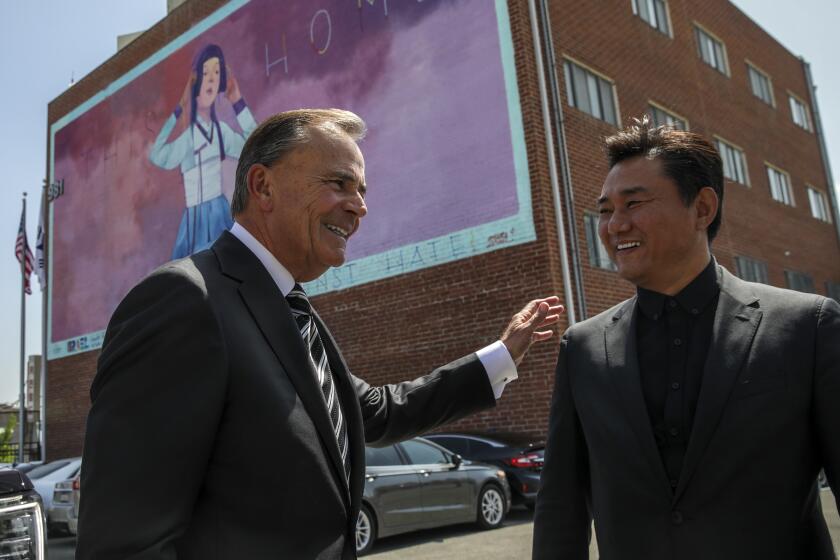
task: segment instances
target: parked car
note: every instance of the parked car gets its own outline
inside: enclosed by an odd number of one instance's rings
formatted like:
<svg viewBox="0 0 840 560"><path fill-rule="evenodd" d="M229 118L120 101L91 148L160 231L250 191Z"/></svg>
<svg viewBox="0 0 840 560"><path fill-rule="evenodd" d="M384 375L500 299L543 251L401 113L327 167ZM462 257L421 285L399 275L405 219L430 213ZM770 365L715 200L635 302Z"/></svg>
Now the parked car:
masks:
<svg viewBox="0 0 840 560"><path fill-rule="evenodd" d="M12 467L20 472L27 473L37 467L43 464L43 461L32 461L34 462L29 462L12 465Z"/></svg>
<svg viewBox="0 0 840 560"><path fill-rule="evenodd" d="M427 435L426 438L467 459L500 466L505 472L512 491L513 505L524 505L530 509L534 507L540 482L540 477L544 461L545 443L522 434L482 434L441 433Z"/></svg>
<svg viewBox="0 0 840 560"><path fill-rule="evenodd" d="M0 470L0 558L27 560L45 560L45 545L46 533L44 512L41 499L27 475L14 469L8 468Z"/></svg>
<svg viewBox="0 0 840 560"><path fill-rule="evenodd" d="M48 515L50 531L56 533L75 535L77 527L77 510L75 506L75 502L74 491L78 489L80 474L77 473L74 478L68 480L57 482L54 486L53 496L51 504L48 510Z"/></svg>
<svg viewBox="0 0 840 560"><path fill-rule="evenodd" d="M73 500L73 514L69 522L69 529L73 534L77 534L77 530L79 513L80 491L80 472L73 482L72 486L73 490L72 494Z"/></svg>
<svg viewBox="0 0 840 560"><path fill-rule="evenodd" d="M27 473L33 484L35 489L41 497L43 502L44 508L47 513L47 523L48 529L52 529L51 525L52 521L49 517L49 512L52 501L56 483L74 478L79 472L81 465L81 457L61 459L49 462L33 469Z"/></svg>
<svg viewBox="0 0 840 560"><path fill-rule="evenodd" d="M361 509L356 528L356 548L359 555L368 552L378 538L421 529L475 521L483 529L492 529L501 525L510 506L510 491L504 471L496 467L462 460L460 456L422 438L415 439L381 448L366 448L366 479Z"/></svg>

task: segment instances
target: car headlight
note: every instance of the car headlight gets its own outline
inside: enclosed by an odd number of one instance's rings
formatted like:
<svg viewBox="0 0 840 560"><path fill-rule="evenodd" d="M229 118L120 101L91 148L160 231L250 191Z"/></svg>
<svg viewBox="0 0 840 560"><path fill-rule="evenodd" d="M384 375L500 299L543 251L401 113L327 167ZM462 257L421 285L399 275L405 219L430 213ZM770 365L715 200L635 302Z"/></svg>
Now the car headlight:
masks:
<svg viewBox="0 0 840 560"><path fill-rule="evenodd" d="M496 475L500 478L505 478L506 476L506 475L505 471L501 470L497 470L496 473Z"/></svg>
<svg viewBox="0 0 840 560"><path fill-rule="evenodd" d="M43 511L39 502L35 500L28 500L22 496L10 499L0 500L0 558L11 558L23 560L40 560L44 558L44 542L45 532Z"/></svg>

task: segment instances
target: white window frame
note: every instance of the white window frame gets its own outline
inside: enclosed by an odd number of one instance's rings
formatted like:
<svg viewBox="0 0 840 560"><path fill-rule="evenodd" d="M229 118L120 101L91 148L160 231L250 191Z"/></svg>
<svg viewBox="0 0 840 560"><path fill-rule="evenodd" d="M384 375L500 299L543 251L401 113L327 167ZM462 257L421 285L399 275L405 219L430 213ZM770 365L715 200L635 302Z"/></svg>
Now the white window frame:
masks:
<svg viewBox="0 0 840 560"><path fill-rule="evenodd" d="M826 294L830 298L834 299L840 303L840 283L831 281L830 280L825 282Z"/></svg>
<svg viewBox="0 0 840 560"><path fill-rule="evenodd" d="M813 123L811 115L811 110L809 104L806 102L799 96L789 90L788 89L789 104L789 108L791 115L792 122L798 127L809 132L813 132ZM805 121L804 125L797 122L796 111L794 107L794 102L802 108L802 116Z"/></svg>
<svg viewBox="0 0 840 560"><path fill-rule="evenodd" d="M734 258L736 266L736 271L739 278L748 281L769 284L769 273L767 263L754 258L741 255L736 255Z"/></svg>
<svg viewBox="0 0 840 560"><path fill-rule="evenodd" d="M700 58L705 64L721 73L727 77L731 76L727 50L725 42L719 37L697 21L693 22L695 30L694 34L697 45L697 51ZM706 61L703 55L703 45L700 39L700 33L704 34L710 39L719 44L721 48L721 54L723 69ZM712 54L713 58L717 59L716 52Z"/></svg>
<svg viewBox="0 0 840 560"><path fill-rule="evenodd" d="M795 270L785 269L784 272L786 286L790 289L799 291L805 293L816 293L816 285L812 276L808 274ZM808 284L807 288L811 290L801 289L804 287L796 284L803 284L801 283Z"/></svg>
<svg viewBox="0 0 840 560"><path fill-rule="evenodd" d="M617 128L622 121L617 90L614 80L609 77L574 58L564 55L563 62L564 79L566 83L566 87L567 101L568 105L590 116ZM577 66L584 71L604 81L609 85L612 96L613 110L616 120L614 124L603 117L592 113L578 106L575 101L575 95L573 89L573 80L571 77L571 71L570 64ZM590 97L592 93L591 88L591 84L587 82L588 93ZM600 83L598 90L600 93ZM600 106L597 110L601 111Z"/></svg>
<svg viewBox="0 0 840 560"><path fill-rule="evenodd" d="M791 178L788 172L769 162L765 161L765 165L767 172L768 183L772 199L783 204L796 207ZM771 175L771 171L776 173L785 178L785 185L787 188L787 197L785 197L783 193L779 199L777 196L773 180Z"/></svg>
<svg viewBox="0 0 840 560"><path fill-rule="evenodd" d="M658 110L665 113L673 120L678 120L683 122L685 126L684 130L686 131L690 130L690 124L688 119L675 112L659 103L652 100L648 100L649 106ZM672 123L665 123L669 125ZM650 117L653 117L652 113Z"/></svg>
<svg viewBox="0 0 840 560"><path fill-rule="evenodd" d="M750 89L754 96L763 102L775 108L776 108L776 102L772 79L768 73L752 62L748 59L744 59L748 69L747 73ZM754 72L758 75L762 77L767 81L770 98L770 101L766 100L755 92L750 71Z"/></svg>
<svg viewBox="0 0 840 560"><path fill-rule="evenodd" d="M829 208L828 199L825 193L814 187L806 184L811 212L811 213L814 218L827 223L831 223L831 213Z"/></svg>
<svg viewBox="0 0 840 560"><path fill-rule="evenodd" d="M588 248L589 246L589 260L591 267L603 270L616 271L618 266L612 261L606 248L603 244L598 233L600 217L592 212L584 211L584 223Z"/></svg>
<svg viewBox="0 0 840 560"><path fill-rule="evenodd" d="M670 14L669 3L667 0L631 0L631 4L634 15L638 17L648 25L669 38L674 38ZM655 9L651 12L650 7L656 2L661 2L664 7L665 16L664 19L666 30L663 30L659 25L660 16ZM657 21L655 23L643 17L639 8L639 2L644 2L648 8L648 13L652 13Z"/></svg>
<svg viewBox="0 0 840 560"><path fill-rule="evenodd" d="M751 185L747 160L745 151L739 146L718 135L713 135L715 143L722 160L724 176L727 180L750 187ZM738 177L727 175L727 154L722 146L734 151L739 157L744 174L743 181Z"/></svg>

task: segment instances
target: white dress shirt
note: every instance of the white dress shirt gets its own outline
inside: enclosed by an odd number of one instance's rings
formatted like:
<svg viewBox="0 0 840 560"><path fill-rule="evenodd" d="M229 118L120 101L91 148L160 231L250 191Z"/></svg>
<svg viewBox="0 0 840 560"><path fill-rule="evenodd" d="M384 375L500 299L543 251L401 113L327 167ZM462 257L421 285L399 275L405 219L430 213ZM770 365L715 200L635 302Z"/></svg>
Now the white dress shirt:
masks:
<svg viewBox="0 0 840 560"><path fill-rule="evenodd" d="M508 383L518 378L516 366L508 350L501 341L497 341L475 352L484 367L487 374L496 399L500 398L505 387ZM283 296L287 296L294 286L295 280L286 268L249 232L236 221L230 231L230 232L242 242L260 261L269 273Z"/></svg>

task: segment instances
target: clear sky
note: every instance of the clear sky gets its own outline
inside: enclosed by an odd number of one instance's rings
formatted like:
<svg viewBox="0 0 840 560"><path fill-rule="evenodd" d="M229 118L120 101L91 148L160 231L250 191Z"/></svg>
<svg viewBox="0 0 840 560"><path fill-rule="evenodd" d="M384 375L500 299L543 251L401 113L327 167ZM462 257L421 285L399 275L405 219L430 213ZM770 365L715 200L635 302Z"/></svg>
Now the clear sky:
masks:
<svg viewBox="0 0 840 560"><path fill-rule="evenodd" d="M0 147L0 248L5 238L7 256L0 261L0 403L15 401L19 392L20 296L19 267L12 254L20 216L22 191L31 193L27 215L30 244L34 248L40 188L46 170L47 104L67 87L72 77L78 80L115 53L117 35L146 29L166 15L166 0L77 0L73 2L57 0L2 1L3 15L0 19L0 60L4 78L0 93L0 114L2 118ZM733 0L735 4L790 50L810 62L835 177L840 179L840 65L837 61L834 32L840 17L840 3L835 0L801 0L795 3L779 0ZM41 294L33 274L34 294L27 297L27 355L41 353Z"/></svg>

